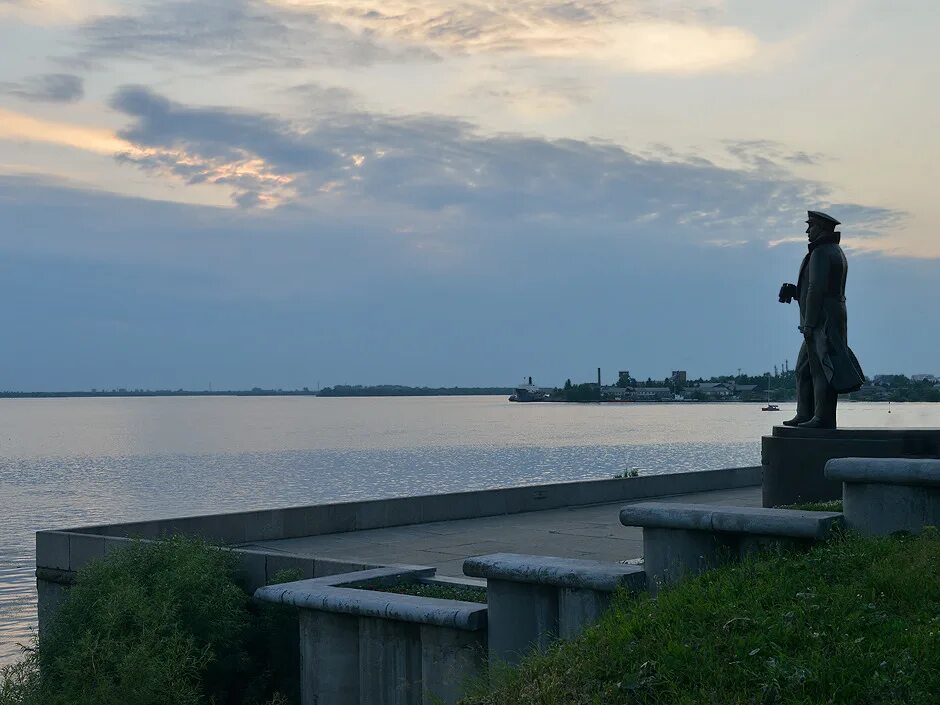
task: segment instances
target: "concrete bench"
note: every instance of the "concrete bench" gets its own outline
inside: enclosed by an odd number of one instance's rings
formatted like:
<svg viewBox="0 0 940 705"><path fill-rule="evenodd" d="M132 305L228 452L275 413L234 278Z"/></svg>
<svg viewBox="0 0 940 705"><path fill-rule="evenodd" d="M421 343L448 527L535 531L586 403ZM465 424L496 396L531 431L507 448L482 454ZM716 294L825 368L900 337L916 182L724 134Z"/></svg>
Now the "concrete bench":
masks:
<svg viewBox="0 0 940 705"><path fill-rule="evenodd" d="M771 548L801 548L817 541L825 540L842 521L842 515L837 513L776 509L676 503L644 502L625 506L620 513L620 520L623 525L643 527L644 563L651 592L657 593L661 586L673 584L686 575L695 574L760 550Z"/></svg>
<svg viewBox="0 0 940 705"><path fill-rule="evenodd" d="M427 579L435 572L435 568L392 566L384 568L268 586L255 591L255 599L300 608L301 705L361 705L390 702L399 705L429 705L433 703L457 703L468 680L480 674L485 658L487 606L483 604L382 592L349 586Z"/></svg>
<svg viewBox="0 0 940 705"><path fill-rule="evenodd" d="M486 578L489 613L488 646L490 660L516 664L532 648L543 648L557 638L569 639L575 637L588 625L596 621L609 605L613 592L620 588L638 592L646 587L646 578L643 570L637 566L577 559L505 553L468 558L464 563L464 573L469 576Z"/></svg>
<svg viewBox="0 0 940 705"><path fill-rule="evenodd" d="M900 531L919 534L925 526L940 526L940 459L874 458L842 458L828 461L825 467L826 478L842 482L844 511L847 527L867 535L886 535Z"/></svg>

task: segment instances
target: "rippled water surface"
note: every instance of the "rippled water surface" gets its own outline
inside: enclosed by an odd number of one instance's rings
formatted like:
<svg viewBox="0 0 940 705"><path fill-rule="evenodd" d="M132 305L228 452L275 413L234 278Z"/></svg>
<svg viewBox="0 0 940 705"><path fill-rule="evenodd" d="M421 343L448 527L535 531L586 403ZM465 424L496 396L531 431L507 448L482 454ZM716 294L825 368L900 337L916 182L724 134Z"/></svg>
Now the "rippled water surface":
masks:
<svg viewBox="0 0 940 705"><path fill-rule="evenodd" d="M0 400L0 662L14 657L35 621L34 532L39 529L340 500L429 493L585 478L604 478L630 467L657 473L759 464L759 437L794 411L784 404L780 413L761 413L759 404L509 404L504 397L379 398L364 399L211 397L205 398L65 399ZM839 412L842 426L940 426L940 404L891 405L846 403Z"/></svg>

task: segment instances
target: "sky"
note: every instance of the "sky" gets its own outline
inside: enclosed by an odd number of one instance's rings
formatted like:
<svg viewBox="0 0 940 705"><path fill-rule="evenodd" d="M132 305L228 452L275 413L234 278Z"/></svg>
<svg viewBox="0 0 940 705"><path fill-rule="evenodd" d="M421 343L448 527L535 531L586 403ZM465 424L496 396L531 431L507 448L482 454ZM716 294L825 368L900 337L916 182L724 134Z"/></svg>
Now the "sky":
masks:
<svg viewBox="0 0 940 705"><path fill-rule="evenodd" d="M795 360L800 342L796 307L777 303L780 282L794 281L805 249L805 210L825 210L840 220L849 263L849 340L867 374L940 372L940 200L936 192L940 146L940 42L940 5L933 0L789 0L227 0L0 0L0 297L0 389L21 391L105 388L298 388L339 384L512 385L531 374L543 386L593 379L599 366L607 384L623 369L644 380L685 368L692 377L767 371Z"/></svg>

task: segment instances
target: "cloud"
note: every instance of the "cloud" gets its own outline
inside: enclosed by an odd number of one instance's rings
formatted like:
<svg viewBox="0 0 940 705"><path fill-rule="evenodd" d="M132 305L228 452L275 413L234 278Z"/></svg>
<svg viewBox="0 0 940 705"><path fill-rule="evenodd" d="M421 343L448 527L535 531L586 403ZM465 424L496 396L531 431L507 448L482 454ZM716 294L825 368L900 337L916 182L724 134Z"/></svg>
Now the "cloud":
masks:
<svg viewBox="0 0 940 705"><path fill-rule="evenodd" d="M754 168L786 168L793 165L814 166L826 161L828 157L824 154L817 152L811 153L800 150L792 150L778 142L764 139L758 140L725 140L726 149L743 163Z"/></svg>
<svg viewBox="0 0 940 705"><path fill-rule="evenodd" d="M194 183L204 179L230 186L237 204L248 207L259 203L335 209L388 220L392 213L410 220L394 224L408 227L415 218L444 230L456 223L476 222L483 231L499 226L572 228L575 232L640 234L652 227L670 237L696 242L708 240L765 242L785 236L800 226L806 209L831 204L825 185L796 177L777 164L773 169L724 168L703 159L641 157L616 144L571 139L553 140L516 134L484 134L467 122L430 115L394 116L359 111L337 112L300 124L262 113L182 105L141 87L124 87L113 97L113 106L133 119L119 137L135 146L138 158L124 158L148 170L174 174ZM839 210L846 222L863 223L870 233L898 218L896 211L847 203Z"/></svg>
<svg viewBox="0 0 940 705"><path fill-rule="evenodd" d="M269 0L277 6L305 11L310 15L360 33L368 33L409 46L424 47L440 54L521 54L538 58L598 61L624 71L663 73L691 73L720 69L746 61L756 53L760 44L754 35L738 27L717 24L711 21L713 3L689 3L686 9L660 3L633 0L626 2L574 0L503 0L499 2L472 0L453 2L406 0L345 0L333 2L321 0Z"/></svg>
<svg viewBox="0 0 940 705"><path fill-rule="evenodd" d="M782 164L753 154L756 146L734 147L747 157L745 168L726 168L697 157L639 155L614 144L597 141L556 140L513 134L483 134L471 123L430 115L398 116L338 109L302 124L260 112L185 105L138 86L127 86L114 93L111 107L130 118L130 125L117 132L44 120L0 109L0 139L39 141L111 156L151 174L193 185L210 184L228 191L234 204L246 208L287 206L359 212L363 217L391 218L398 227L422 236L451 228L457 222L517 224L583 229L588 222L595 232L641 233L652 227L689 242L780 241L799 227L806 209L830 209L850 225L853 235L874 237L903 222L904 212L870 206L834 203L825 185L791 175ZM760 155L771 148L761 143Z"/></svg>
<svg viewBox="0 0 940 705"><path fill-rule="evenodd" d="M741 247L746 245L750 242L747 240L734 240L720 239L705 240L705 244L715 247L722 248Z"/></svg>
<svg viewBox="0 0 940 705"><path fill-rule="evenodd" d="M80 36L84 46L79 57L92 63L114 58L124 58L150 61L156 58L167 61L209 64L233 71L270 68L296 68L314 64L342 66L360 66L382 61L433 59L426 53L383 46L368 35L360 35L312 15L270 5L260 0L149 0L135 12L113 13L91 19L80 28Z"/></svg>
<svg viewBox="0 0 940 705"><path fill-rule="evenodd" d="M336 86L330 86L315 82L307 82L300 84L293 85L283 90L286 94L300 100L305 107L317 112L328 112L352 109L358 101L355 93L347 88Z"/></svg>
<svg viewBox="0 0 940 705"><path fill-rule="evenodd" d="M6 15L34 24L45 25L63 25L85 20L95 15L103 12L112 11L119 0L0 0L0 20Z"/></svg>
<svg viewBox="0 0 940 705"><path fill-rule="evenodd" d="M740 27L720 23L711 2L699 1L686 8L644 0L617 2L610 0L457 0L186 0L150 1L134 12L114 13L91 19L82 27L83 58L92 61L115 57L207 62L230 69L302 67L311 65L362 66L381 62L434 61L447 56L486 55L601 63L618 71L649 73L698 73L743 65L761 49L759 39Z"/></svg>
<svg viewBox="0 0 940 705"><path fill-rule="evenodd" d="M9 140L17 140L53 144L95 153L110 155L132 149L132 145L118 137L108 130L36 118L29 115L0 108L0 139Z"/></svg>
<svg viewBox="0 0 940 705"><path fill-rule="evenodd" d="M142 87L128 86L117 91L111 102L112 107L135 119L133 125L119 133L121 138L134 145L135 149L121 154L119 158L153 172L174 174L189 183L208 182L232 187L235 202L241 205L278 205L292 193L293 174L304 172L311 176L324 170L339 158L336 154L307 140L290 125L272 116L217 108L194 108L175 103Z"/></svg>
<svg viewBox="0 0 940 705"><path fill-rule="evenodd" d="M22 82L12 83L0 83L0 93L6 93L33 102L74 103L84 98L84 85L82 77L71 74L55 73L36 76Z"/></svg>
<svg viewBox="0 0 940 705"><path fill-rule="evenodd" d="M0 350L0 363L10 387L190 386L192 379L224 386L222 369L229 369L230 386L250 387L275 374L281 387L333 382L496 383L539 360L533 374L551 384L601 365L607 371L621 368L625 346L630 350L630 368L658 377L679 366L711 375L734 365L758 372L796 350L795 311L776 304L778 282L793 280L805 247L768 250L761 242L726 248L697 246L695 223L678 228L671 215L625 229L600 214L581 212L577 223L482 220L471 210L439 232L426 232L417 220L413 232L394 232L403 222L386 202L379 214L356 208L310 210L290 207L249 212L137 199L77 189L47 179L0 176L0 295L18 304L0 309L0 321L10 343ZM853 347L869 368L929 369L940 329L936 308L910 306L910 301L932 300L940 262L853 256L850 276ZM916 338L902 349L883 332L900 325ZM630 331L655 329L663 335L635 336ZM699 305L704 291L713 305Z"/></svg>
<svg viewBox="0 0 940 705"><path fill-rule="evenodd" d="M500 106L510 105L515 111L527 115L542 117L547 114L561 112L583 105L592 99L593 92L585 80L571 76L539 77L531 81L519 80L518 73L510 80L506 78L483 81L474 85L467 91L467 95L475 101L488 101Z"/></svg>

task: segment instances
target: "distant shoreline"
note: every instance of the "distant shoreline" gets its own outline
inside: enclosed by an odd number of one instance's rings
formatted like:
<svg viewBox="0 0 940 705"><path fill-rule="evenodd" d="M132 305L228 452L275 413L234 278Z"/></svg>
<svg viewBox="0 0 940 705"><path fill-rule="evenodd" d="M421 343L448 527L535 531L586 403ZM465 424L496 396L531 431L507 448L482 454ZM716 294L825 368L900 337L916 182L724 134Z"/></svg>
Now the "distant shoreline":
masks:
<svg viewBox="0 0 940 705"><path fill-rule="evenodd" d="M259 392L227 390L215 391L181 390L176 391L164 390L155 390L133 391L65 391L43 392L16 392L4 391L0 392L0 398L96 398L157 397L226 396L317 396L317 391L288 391L264 390Z"/></svg>
<svg viewBox="0 0 940 705"><path fill-rule="evenodd" d="M468 396L503 396L510 393L512 389L474 388L459 388L459 392L448 389L417 388L412 391L390 392L324 393L313 390L224 390L218 391L196 390L95 391L18 392L0 391L0 399L57 399L80 398L146 398L169 397L306 397L339 398L425 397ZM517 402L517 404L585 404L630 405L705 404L715 403L730 404L747 404L764 403L764 400L750 399L746 400L716 398L705 400L688 399L674 400L596 400L572 401L557 399L527 402ZM901 400L881 400L844 398L844 402L905 403ZM796 400L777 400L777 403L792 403ZM930 404L930 400L911 400Z"/></svg>
<svg viewBox="0 0 940 705"><path fill-rule="evenodd" d="M450 396L476 396L507 395L512 392L512 388L402 388L386 389L379 387L349 392L325 388L319 391L310 389L292 390L254 388L249 390L128 390L124 389L114 390L27 392L0 391L0 399L35 398L124 398L147 397L216 397L225 396L248 397L302 396L309 397L335 397Z"/></svg>

